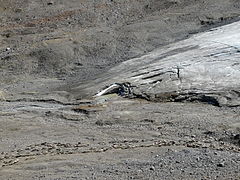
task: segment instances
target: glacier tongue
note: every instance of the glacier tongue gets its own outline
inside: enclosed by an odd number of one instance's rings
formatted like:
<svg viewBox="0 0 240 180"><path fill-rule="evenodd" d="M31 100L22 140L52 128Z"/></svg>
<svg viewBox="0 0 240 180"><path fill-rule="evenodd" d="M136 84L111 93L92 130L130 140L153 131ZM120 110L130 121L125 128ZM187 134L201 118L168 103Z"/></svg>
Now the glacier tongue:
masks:
<svg viewBox="0 0 240 180"><path fill-rule="evenodd" d="M185 40L177 42L155 50L148 54L138 58L131 59L118 65L111 69L102 76L101 81L97 80L80 89L91 94L96 94L96 91L107 85L115 83L122 83L127 82L131 84L132 88L132 93L138 97L143 97L150 100L157 101L202 101L218 105L236 106L240 105L240 21L234 23L210 30L210 31L197 34Z"/></svg>

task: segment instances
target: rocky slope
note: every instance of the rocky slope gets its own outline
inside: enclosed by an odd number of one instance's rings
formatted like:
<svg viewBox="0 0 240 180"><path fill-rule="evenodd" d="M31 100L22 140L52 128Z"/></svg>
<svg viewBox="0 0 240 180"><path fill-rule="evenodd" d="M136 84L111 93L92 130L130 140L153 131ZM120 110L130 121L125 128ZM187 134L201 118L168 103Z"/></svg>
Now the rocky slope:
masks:
<svg viewBox="0 0 240 180"><path fill-rule="evenodd" d="M70 75L72 77L77 77L77 81L92 79L98 74L118 63L134 57L142 55L160 46L185 38L190 34L221 24L237 19L239 15L239 1L233 0L212 0L208 1L202 0L162 0L164 1L152 0L148 1L142 0L134 0L112 1L108 0L94 1L78 1L74 0L66 1L47 1L35 0L31 1L25 0L1 0L0 10L1 14L0 21L1 22L0 31L1 82L8 83L23 79L27 80L32 77L65 78Z"/></svg>
<svg viewBox="0 0 240 180"><path fill-rule="evenodd" d="M239 94L240 90L239 71L239 28L240 1L236 0L133 0L129 1L101 0L96 1L74 0L65 1L17 0L0 0L0 179L63 179L215 179L240 179L240 119Z"/></svg>

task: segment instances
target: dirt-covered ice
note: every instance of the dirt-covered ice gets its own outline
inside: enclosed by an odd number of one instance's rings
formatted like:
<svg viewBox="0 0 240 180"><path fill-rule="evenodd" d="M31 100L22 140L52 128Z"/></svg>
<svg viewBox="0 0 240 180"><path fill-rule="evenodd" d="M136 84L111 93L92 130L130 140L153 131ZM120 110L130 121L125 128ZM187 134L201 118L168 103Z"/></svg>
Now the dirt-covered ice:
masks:
<svg viewBox="0 0 240 180"><path fill-rule="evenodd" d="M64 1L18 0L0 0L0 180L52 179L50 180L82 179L240 179L240 135L239 78L239 28L240 0L120 0L79 1L73 0Z"/></svg>

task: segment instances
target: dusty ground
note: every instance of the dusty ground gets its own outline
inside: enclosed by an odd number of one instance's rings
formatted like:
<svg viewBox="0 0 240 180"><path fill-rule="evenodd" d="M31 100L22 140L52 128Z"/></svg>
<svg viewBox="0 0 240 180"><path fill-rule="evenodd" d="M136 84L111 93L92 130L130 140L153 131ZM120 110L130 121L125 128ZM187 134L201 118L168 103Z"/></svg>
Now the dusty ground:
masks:
<svg viewBox="0 0 240 180"><path fill-rule="evenodd" d="M239 172L240 165L239 146L239 125L240 117L238 108L230 109L215 107L211 105L175 103L152 103L141 100L129 100L112 95L102 97L96 100L99 102L106 101L95 106L91 105L82 105L74 106L74 111L68 106L52 102L5 102L1 114L1 163L2 167L1 174L1 179L83 179L87 178L94 179L164 179L204 179L240 179Z"/></svg>
<svg viewBox="0 0 240 180"><path fill-rule="evenodd" d="M0 82L9 83L14 82L20 79L28 80L33 77L55 77L64 79L70 75L75 82L96 78L96 75L118 63L126 60L146 53L158 47L187 37L192 34L209 28L218 25L228 23L237 19L239 15L239 1L235 0L212 0L208 1L202 0L165 0L161 1L155 0L134 0L112 1L108 0L94 1L47 1L35 0L31 1L25 0L1 0L0 17L1 26L0 27L1 77ZM6 51L9 46L10 49Z"/></svg>
<svg viewBox="0 0 240 180"><path fill-rule="evenodd" d="M71 0L67 1L13 0L0 0L0 175L0 179L120 179L240 179L240 134L240 107L218 107L202 103L159 103L136 99L123 98L113 94L93 99L87 99L83 97L77 99L68 90L85 84L100 78L102 73L125 60L142 55L156 48L188 37L195 33L238 20L240 13L240 2L236 0L164 0L160 1L154 0L109 1L105 0L97 1L81 1Z"/></svg>

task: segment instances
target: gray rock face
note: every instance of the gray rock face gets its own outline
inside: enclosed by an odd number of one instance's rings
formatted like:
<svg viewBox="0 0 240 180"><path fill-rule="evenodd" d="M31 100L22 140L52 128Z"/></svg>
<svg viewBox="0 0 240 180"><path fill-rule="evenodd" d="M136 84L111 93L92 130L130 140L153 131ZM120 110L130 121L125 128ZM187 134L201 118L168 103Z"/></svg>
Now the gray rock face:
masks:
<svg viewBox="0 0 240 180"><path fill-rule="evenodd" d="M157 49L150 53L139 58L130 59L111 69L102 75L101 82L98 79L83 87L75 89L79 92L90 95L94 95L99 90L106 86L115 83L127 83L131 84L131 89L132 95L155 101L201 101L210 103L219 106L225 105L230 106L236 106L240 105L240 31L240 22L236 22L229 25L224 26L193 36L188 39Z"/></svg>

